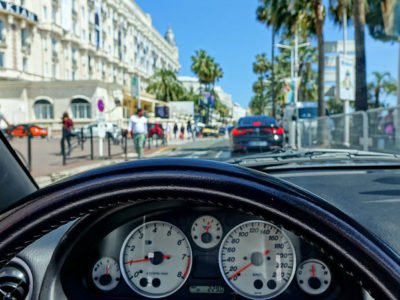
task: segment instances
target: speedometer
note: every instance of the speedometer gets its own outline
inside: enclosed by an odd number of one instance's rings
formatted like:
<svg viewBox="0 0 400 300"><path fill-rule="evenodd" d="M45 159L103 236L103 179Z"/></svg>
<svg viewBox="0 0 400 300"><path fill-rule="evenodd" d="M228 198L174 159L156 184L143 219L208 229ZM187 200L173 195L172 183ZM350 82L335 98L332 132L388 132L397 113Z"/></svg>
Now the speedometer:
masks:
<svg viewBox="0 0 400 300"><path fill-rule="evenodd" d="M150 298L163 298L176 292L185 282L189 276L192 264L192 253L190 245L187 238L181 230L175 226L169 223L161 221L154 221L143 224L132 231L126 239L123 245L120 257L121 270L124 278L128 284L134 291L143 296Z"/></svg>
<svg viewBox="0 0 400 300"><path fill-rule="evenodd" d="M292 243L283 231L276 226L264 221L256 220L252 220L238 225L229 232L224 239L221 245L219 253L219 266L225 281L236 292L244 297L251 299L269 299L278 295L284 291L289 285L294 276L296 260L295 253Z"/></svg>

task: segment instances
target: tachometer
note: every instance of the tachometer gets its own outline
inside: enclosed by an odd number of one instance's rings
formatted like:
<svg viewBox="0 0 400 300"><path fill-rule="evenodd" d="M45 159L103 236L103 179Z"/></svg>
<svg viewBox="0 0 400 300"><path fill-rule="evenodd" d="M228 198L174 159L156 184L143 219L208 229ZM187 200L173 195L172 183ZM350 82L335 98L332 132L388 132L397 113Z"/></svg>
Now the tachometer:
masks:
<svg viewBox="0 0 400 300"><path fill-rule="evenodd" d="M269 299L278 295L287 288L294 276L296 260L295 253L292 243L286 235L281 229L274 225L264 221L255 220L242 223L233 228L225 237L220 247L219 256L219 261L220 269L225 280L230 287L236 292L244 297L251 299Z"/></svg>
<svg viewBox="0 0 400 300"><path fill-rule="evenodd" d="M120 261L123 277L131 288L140 295L151 298L162 298L174 293L184 284L188 277L192 266L192 251L188 240L182 231L175 226L169 223L161 221L154 221L143 224L132 231L128 236L124 242L120 257Z"/></svg>

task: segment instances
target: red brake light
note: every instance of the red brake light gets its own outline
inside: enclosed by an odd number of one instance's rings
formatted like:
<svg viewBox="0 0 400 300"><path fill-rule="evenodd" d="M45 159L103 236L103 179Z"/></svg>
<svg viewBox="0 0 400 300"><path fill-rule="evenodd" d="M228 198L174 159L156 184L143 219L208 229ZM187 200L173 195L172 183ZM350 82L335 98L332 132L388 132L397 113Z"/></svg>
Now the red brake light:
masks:
<svg viewBox="0 0 400 300"><path fill-rule="evenodd" d="M246 129L234 128L232 131L232 135L235 136L243 135L244 134L253 132L253 129Z"/></svg>
<svg viewBox="0 0 400 300"><path fill-rule="evenodd" d="M254 124L252 125L258 127L262 125L262 122L260 121L255 121L251 124Z"/></svg>
<svg viewBox="0 0 400 300"><path fill-rule="evenodd" d="M284 129L282 128L263 128L262 130L263 132L267 132L272 133L278 135L283 135L284 133Z"/></svg>

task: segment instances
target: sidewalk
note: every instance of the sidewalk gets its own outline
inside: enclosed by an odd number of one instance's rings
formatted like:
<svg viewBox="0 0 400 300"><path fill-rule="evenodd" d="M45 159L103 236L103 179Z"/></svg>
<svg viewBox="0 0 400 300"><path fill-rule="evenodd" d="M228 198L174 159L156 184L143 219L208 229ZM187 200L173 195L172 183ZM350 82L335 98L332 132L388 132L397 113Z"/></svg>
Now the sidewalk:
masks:
<svg viewBox="0 0 400 300"><path fill-rule="evenodd" d="M47 140L43 139L33 139L31 148L32 162L32 168L31 173L40 186L44 186L66 177L92 169L125 161L124 149L119 145L111 145L111 160L108 156L108 144L104 142L103 149L104 157L100 159L99 152L99 145L97 140L93 145L94 155L94 160L91 160L90 153L90 144L86 141L83 151L80 147L76 147L68 157L65 167L62 163L62 157L60 153L60 139L54 139ZM27 162L27 139L13 139L11 142L12 147L16 150L18 155ZM178 143L173 143L173 145L155 147L153 144L149 150L147 143L145 150L145 157L152 157L168 151L172 151ZM128 160L133 160L137 158L132 141L128 139L127 156Z"/></svg>

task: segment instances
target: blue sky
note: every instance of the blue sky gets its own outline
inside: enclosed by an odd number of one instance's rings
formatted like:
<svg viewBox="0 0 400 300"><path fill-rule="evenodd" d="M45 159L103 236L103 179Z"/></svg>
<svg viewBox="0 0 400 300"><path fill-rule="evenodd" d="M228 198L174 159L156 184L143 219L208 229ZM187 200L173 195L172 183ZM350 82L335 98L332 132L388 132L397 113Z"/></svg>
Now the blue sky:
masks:
<svg viewBox="0 0 400 300"><path fill-rule="evenodd" d="M180 60L181 66L180 75L188 76L193 75L190 69L191 63L191 57L197 49L204 49L219 62L225 73L224 78L219 83L228 93L232 94L234 100L246 108L252 96L252 84L256 78L252 71L252 65L255 55L264 51L270 57L271 47L271 32L255 20L255 12L258 2L257 0L136 0L140 7L152 16L153 24L157 30L164 34L169 25L173 28L180 52ZM368 76L373 71L388 71L397 79L398 51L398 46L394 44L378 42L371 39L367 33L367 68ZM342 31L328 20L325 27L325 39L328 41L342 39ZM349 39L354 37L354 29L349 26Z"/></svg>

